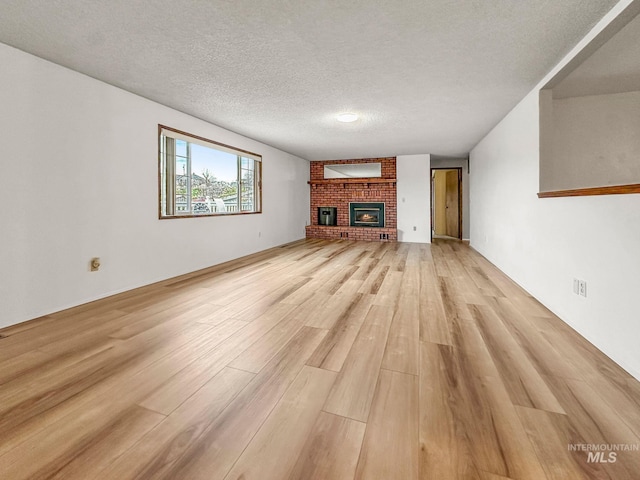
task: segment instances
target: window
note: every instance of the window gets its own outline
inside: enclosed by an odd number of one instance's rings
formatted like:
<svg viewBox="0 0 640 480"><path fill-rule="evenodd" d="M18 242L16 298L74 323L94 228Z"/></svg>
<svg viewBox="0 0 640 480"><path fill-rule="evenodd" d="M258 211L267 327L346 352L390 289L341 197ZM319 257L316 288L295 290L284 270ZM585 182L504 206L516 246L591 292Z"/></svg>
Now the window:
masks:
<svg viewBox="0 0 640 480"><path fill-rule="evenodd" d="M163 126L159 125L160 189L160 218L173 218L233 214L261 213L261 156Z"/></svg>

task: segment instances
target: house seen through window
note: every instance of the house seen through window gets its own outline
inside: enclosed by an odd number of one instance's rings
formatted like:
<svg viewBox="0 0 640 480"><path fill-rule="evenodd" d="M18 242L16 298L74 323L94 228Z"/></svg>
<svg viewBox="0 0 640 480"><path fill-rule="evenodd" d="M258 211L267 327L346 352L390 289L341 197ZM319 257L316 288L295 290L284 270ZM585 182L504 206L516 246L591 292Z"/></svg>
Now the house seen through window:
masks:
<svg viewBox="0 0 640 480"><path fill-rule="evenodd" d="M165 127L159 125L160 177L160 218L169 218L214 215L256 213L261 213L261 156L209 140Z"/></svg>

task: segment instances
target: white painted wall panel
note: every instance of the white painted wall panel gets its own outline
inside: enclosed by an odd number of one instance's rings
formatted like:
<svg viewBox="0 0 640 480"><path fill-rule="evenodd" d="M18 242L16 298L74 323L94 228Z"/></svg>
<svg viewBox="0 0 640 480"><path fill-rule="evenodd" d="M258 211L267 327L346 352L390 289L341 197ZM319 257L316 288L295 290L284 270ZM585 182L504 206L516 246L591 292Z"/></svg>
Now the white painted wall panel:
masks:
<svg viewBox="0 0 640 480"><path fill-rule="evenodd" d="M397 156L396 170L397 176L397 218L398 240L402 242L423 243L430 243L430 155L425 153L420 155L405 155Z"/></svg>

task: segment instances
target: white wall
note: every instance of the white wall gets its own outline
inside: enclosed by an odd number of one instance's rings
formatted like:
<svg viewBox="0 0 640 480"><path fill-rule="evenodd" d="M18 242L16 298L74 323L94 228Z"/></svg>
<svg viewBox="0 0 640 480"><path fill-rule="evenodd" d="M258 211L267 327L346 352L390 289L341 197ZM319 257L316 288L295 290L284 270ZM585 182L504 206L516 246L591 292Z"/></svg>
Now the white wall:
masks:
<svg viewBox="0 0 640 480"><path fill-rule="evenodd" d="M471 245L611 358L640 380L640 354L637 346L640 333L638 293L640 286L640 195L623 195L538 199L539 132L538 89L532 92L487 136L471 151ZM587 299L572 293L572 278L587 280Z"/></svg>
<svg viewBox="0 0 640 480"><path fill-rule="evenodd" d="M304 237L304 227L309 217L309 162L4 45L0 44L0 130L2 140L0 206L0 327L9 325L122 291L209 266ZM263 155L263 214L253 215L158 221L157 152L157 127L159 123ZM102 258L100 272L88 273L88 261L94 255Z"/></svg>
<svg viewBox="0 0 640 480"><path fill-rule="evenodd" d="M553 135L551 156L543 165L541 187L544 191L640 183L640 91L622 93L555 99L552 103L552 129Z"/></svg>
<svg viewBox="0 0 640 480"><path fill-rule="evenodd" d="M398 240L402 242L425 243L430 243L430 154L421 154L419 155L403 155L397 156L396 164L397 184L397 218Z"/></svg>

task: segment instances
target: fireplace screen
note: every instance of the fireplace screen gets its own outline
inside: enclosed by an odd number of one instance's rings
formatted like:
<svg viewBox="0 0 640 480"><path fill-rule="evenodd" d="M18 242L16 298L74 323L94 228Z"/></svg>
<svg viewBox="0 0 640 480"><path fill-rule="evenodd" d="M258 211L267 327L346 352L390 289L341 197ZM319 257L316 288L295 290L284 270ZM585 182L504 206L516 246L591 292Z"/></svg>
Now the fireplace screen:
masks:
<svg viewBox="0 0 640 480"><path fill-rule="evenodd" d="M380 209L374 208L354 208L355 218L355 224L373 225L377 226L379 222Z"/></svg>
<svg viewBox="0 0 640 480"><path fill-rule="evenodd" d="M358 203L352 202L350 205L350 226L363 227L384 227L385 223L385 204L382 202Z"/></svg>

